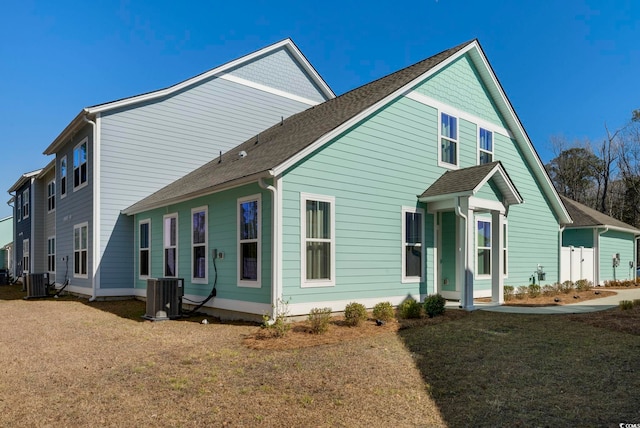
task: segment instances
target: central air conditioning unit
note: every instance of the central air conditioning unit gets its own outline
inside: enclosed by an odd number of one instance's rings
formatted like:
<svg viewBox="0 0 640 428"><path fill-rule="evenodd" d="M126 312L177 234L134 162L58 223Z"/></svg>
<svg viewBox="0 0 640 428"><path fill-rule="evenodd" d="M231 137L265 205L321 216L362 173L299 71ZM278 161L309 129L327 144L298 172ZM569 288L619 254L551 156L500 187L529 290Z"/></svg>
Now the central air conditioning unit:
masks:
<svg viewBox="0 0 640 428"><path fill-rule="evenodd" d="M39 298L48 297L48 273L34 273L32 274L25 274L24 280L26 283L26 291L27 295L23 298L26 299Z"/></svg>
<svg viewBox="0 0 640 428"><path fill-rule="evenodd" d="M184 294L184 278L160 278L156 279L150 278L147 282L146 312L143 318L154 321L174 319L182 317L182 298Z"/></svg>

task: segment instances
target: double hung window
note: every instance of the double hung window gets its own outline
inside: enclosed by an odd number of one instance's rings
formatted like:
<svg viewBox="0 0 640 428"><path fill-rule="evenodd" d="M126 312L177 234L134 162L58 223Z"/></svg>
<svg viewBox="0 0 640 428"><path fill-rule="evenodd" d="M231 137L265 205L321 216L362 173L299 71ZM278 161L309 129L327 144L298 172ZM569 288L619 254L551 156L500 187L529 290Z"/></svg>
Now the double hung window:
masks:
<svg viewBox="0 0 640 428"><path fill-rule="evenodd" d="M256 195L238 200L238 252L239 256L238 265L238 284L242 286L248 286L259 287L261 283L260 279L261 273L261 200L260 195Z"/></svg>
<svg viewBox="0 0 640 428"><path fill-rule="evenodd" d="M164 216L163 235L164 257L164 277L176 277L178 274L177 264L178 258L178 250L177 246L178 232L177 228L178 222L178 218L177 214L172 214Z"/></svg>
<svg viewBox="0 0 640 428"><path fill-rule="evenodd" d="M55 237L49 237L47 243L47 271L52 274L55 273L56 258L55 253L56 252Z"/></svg>
<svg viewBox="0 0 640 428"><path fill-rule="evenodd" d="M478 164L484 164L489 163L493 161L493 132L480 127L478 137Z"/></svg>
<svg viewBox="0 0 640 428"><path fill-rule="evenodd" d="M139 276L142 278L149 278L151 270L150 267L150 219L146 219L139 222Z"/></svg>
<svg viewBox="0 0 640 428"><path fill-rule="evenodd" d="M424 253L423 243L424 239L423 230L423 217L424 213L422 209L410 208L403 208L402 212L403 244L402 254L403 272L403 282L419 282L423 277Z"/></svg>
<svg viewBox="0 0 640 428"><path fill-rule="evenodd" d="M207 207L192 209L192 281L197 283L199 282L206 283L207 279Z"/></svg>
<svg viewBox="0 0 640 428"><path fill-rule="evenodd" d="M88 223L82 223L84 224L75 225L73 233L74 237L74 277L87 278L88 272Z"/></svg>
<svg viewBox="0 0 640 428"><path fill-rule="evenodd" d="M335 213L334 209L335 201L333 197L302 194L302 231L303 253L302 257L303 267L302 284L308 286L328 286L335 285Z"/></svg>
<svg viewBox="0 0 640 428"><path fill-rule="evenodd" d="M47 188L47 206L48 212L51 212L55 210L55 195L56 191L55 186L55 180L53 180L48 183Z"/></svg>
<svg viewBox="0 0 640 428"><path fill-rule="evenodd" d="M446 166L458 166L458 118L444 113L440 113L440 124L439 128L440 132L440 153L439 157L440 163Z"/></svg>
<svg viewBox="0 0 640 428"><path fill-rule="evenodd" d="M73 184L74 190L83 187L87 184L87 141L86 139L74 148L73 157L73 172L74 176L73 178L74 182Z"/></svg>

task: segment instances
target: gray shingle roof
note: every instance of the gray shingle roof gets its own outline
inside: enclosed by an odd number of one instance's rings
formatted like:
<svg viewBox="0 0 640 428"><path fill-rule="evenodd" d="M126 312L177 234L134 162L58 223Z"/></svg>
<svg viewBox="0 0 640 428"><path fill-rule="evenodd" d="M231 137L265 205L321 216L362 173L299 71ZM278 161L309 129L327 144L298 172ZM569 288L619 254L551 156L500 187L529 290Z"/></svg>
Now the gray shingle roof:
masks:
<svg viewBox="0 0 640 428"><path fill-rule="evenodd" d="M267 172L296 155L317 140L383 99L397 91L473 42L472 40L442 52L422 61L372 82L288 118L224 154L220 159L215 159L124 210L128 215L214 191L228 183ZM245 158L237 155L242 151L246 152Z"/></svg>
<svg viewBox="0 0 640 428"><path fill-rule="evenodd" d="M564 196L560 195L560 197L566 208L573 220L573 223L564 225L567 227L589 227L606 226L630 230L630 232L640 233L640 230L630 225L582 204Z"/></svg>

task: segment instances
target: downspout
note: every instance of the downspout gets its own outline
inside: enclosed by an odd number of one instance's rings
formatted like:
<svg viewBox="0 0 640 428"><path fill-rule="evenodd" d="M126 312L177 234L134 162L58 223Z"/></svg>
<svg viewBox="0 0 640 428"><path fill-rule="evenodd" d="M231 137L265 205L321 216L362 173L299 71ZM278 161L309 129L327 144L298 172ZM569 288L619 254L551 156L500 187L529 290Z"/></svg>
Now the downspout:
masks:
<svg viewBox="0 0 640 428"><path fill-rule="evenodd" d="M15 218L15 206L10 203L15 202L15 194L9 193L12 197L8 202L7 200L7 205L12 208L12 213L13 219L12 223L13 227L12 234L13 246L12 250L15 249L17 237L17 222ZM11 251L9 255L8 259L10 266L8 266L10 272L13 277L15 277L15 266L17 265L16 260L14 260L15 255L15 251Z"/></svg>
<svg viewBox="0 0 640 428"><path fill-rule="evenodd" d="M638 243L640 239L640 235L636 235L634 239L634 263L633 276L634 282L637 286L637 278L638 258L638 253L637 251L638 247Z"/></svg>
<svg viewBox="0 0 640 428"><path fill-rule="evenodd" d="M467 275L466 270L468 266L468 248L466 248L468 244L468 236L465 239L465 245L463 258L464 268L464 275L461 279L462 283L461 292L461 307L466 309L468 301L466 301L467 293ZM468 220L467 216L463 213L460 204L460 199L459 195L456 199L455 213L459 217L464 221L464 226L465 234L466 236L467 224Z"/></svg>
<svg viewBox="0 0 640 428"><path fill-rule="evenodd" d="M565 226L560 226L559 229L559 245L558 262L557 267L558 265L557 274L557 283L561 283L562 262L562 258L563 238L563 233L565 229Z"/></svg>
<svg viewBox="0 0 640 428"><path fill-rule="evenodd" d="M594 279L597 283L595 285L599 286L601 282L600 273L601 256L600 247L600 236L605 233L609 231L609 227L605 226L601 232L599 229L595 229L597 241L594 246L597 252L595 263L596 274Z"/></svg>
<svg viewBox="0 0 640 428"><path fill-rule="evenodd" d="M271 318L270 322L275 322L278 315L278 299L279 295L278 272L279 265L278 248L279 227L278 190L274 185L267 184L265 181L265 177L260 177L258 183L261 188L270 191L272 196L272 201L271 212L272 223L271 227L272 231L271 244L271 297Z"/></svg>
<svg viewBox="0 0 640 428"><path fill-rule="evenodd" d="M92 126L93 167L92 182L92 200L93 205L92 226L92 270L92 294L89 300L89 303L95 301L97 297L97 283L98 279L97 266L97 239L99 231L98 226L97 209L98 205L99 191L96 178L98 174L97 152L98 148L97 139L97 126L96 122L90 119L88 119L86 115L82 117L84 121ZM87 167L87 169L87 175L89 172Z"/></svg>

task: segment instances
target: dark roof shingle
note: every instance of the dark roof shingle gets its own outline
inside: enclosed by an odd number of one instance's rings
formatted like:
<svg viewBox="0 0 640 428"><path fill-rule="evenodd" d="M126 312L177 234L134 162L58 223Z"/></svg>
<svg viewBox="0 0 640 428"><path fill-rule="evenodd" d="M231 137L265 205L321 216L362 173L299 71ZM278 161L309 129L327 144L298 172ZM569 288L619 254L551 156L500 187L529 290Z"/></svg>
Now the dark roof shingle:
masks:
<svg viewBox="0 0 640 428"><path fill-rule="evenodd" d="M640 230L630 225L582 204L564 196L560 195L560 197L571 217L573 219L573 223L564 225L567 227L583 227L606 226L627 229L640 234Z"/></svg>

